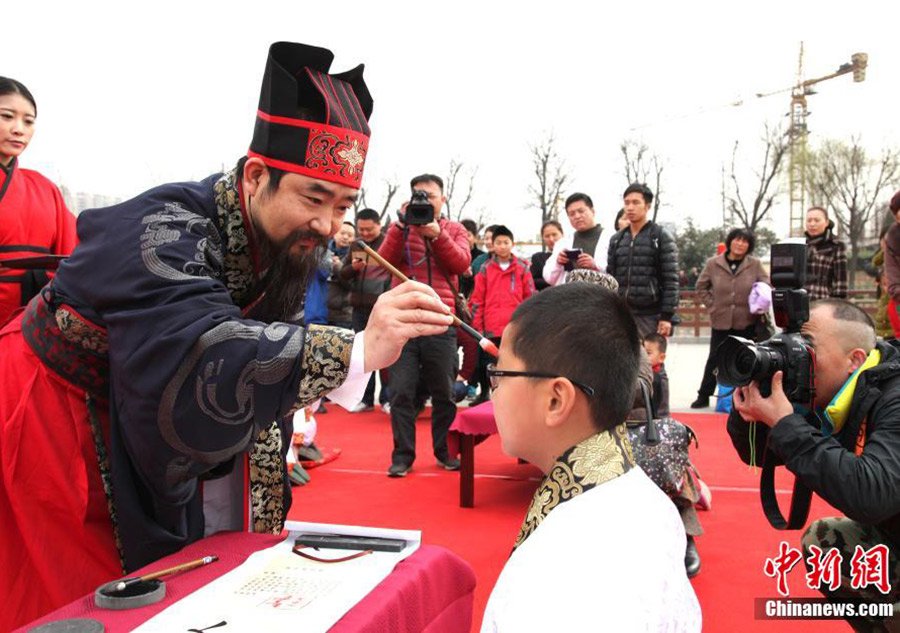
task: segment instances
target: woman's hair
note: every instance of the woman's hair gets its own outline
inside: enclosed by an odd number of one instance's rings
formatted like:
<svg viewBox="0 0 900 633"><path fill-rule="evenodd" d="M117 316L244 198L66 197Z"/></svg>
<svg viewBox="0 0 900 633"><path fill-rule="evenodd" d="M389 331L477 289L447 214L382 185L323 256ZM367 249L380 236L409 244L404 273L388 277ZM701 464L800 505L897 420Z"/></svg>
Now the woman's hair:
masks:
<svg viewBox="0 0 900 633"><path fill-rule="evenodd" d="M728 233L725 241L726 247L726 252L731 252L731 244L733 240L740 238L747 242L749 246L746 255L752 254L755 246L755 237L752 231L746 228L734 228Z"/></svg>
<svg viewBox="0 0 900 633"><path fill-rule="evenodd" d="M553 226L557 228L562 235L563 233L563 229L561 224L559 221L551 219L543 223L540 230L540 235L543 237L544 230L549 226Z"/></svg>
<svg viewBox="0 0 900 633"><path fill-rule="evenodd" d="M0 76L0 96L3 96L11 94L18 94L30 102L37 116L37 109L34 97L24 84L14 79Z"/></svg>

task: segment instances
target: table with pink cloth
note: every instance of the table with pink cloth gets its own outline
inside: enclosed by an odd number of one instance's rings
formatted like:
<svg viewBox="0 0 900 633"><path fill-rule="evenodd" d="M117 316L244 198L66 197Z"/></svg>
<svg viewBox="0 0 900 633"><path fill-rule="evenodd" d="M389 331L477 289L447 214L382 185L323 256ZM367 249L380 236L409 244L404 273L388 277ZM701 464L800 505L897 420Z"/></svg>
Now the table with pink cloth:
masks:
<svg viewBox="0 0 900 633"><path fill-rule="evenodd" d="M422 545L416 552L398 564L391 574L386 578L330 629L329 633L409 633L416 632L439 633L457 633L470 631L473 613L474 570L466 561L442 547ZM197 542L138 571L134 575L141 575L211 555L218 555L218 562L166 579L166 597L161 602L141 608L119 611L99 609L94 605L93 594L83 597L20 629L23 633L37 625L56 620L74 618L91 618L104 623L106 633L130 631L169 606L243 563L253 552L275 546L283 540L284 536L230 532L223 532ZM303 629L302 617L298 617L298 631Z"/></svg>
<svg viewBox="0 0 900 633"><path fill-rule="evenodd" d="M474 446L498 432L495 420L492 402L488 401L477 406L457 409L457 414L450 428L448 436L449 447L451 454L458 453L460 457L460 507L470 508L474 506Z"/></svg>

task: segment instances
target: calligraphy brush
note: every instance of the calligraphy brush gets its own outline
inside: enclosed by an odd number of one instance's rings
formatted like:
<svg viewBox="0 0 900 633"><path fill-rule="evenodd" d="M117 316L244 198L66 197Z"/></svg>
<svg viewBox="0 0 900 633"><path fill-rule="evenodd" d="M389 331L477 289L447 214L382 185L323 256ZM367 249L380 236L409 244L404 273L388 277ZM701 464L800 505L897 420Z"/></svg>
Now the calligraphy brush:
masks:
<svg viewBox="0 0 900 633"><path fill-rule="evenodd" d="M456 325L460 327L477 341L480 347L488 354L495 358L499 358L499 351L496 345L475 329L461 320L457 315L451 314ZM410 280L404 274L388 262L362 240L357 240L356 244L365 250L378 264L400 280L405 282Z"/></svg>
<svg viewBox="0 0 900 633"><path fill-rule="evenodd" d="M120 582L115 586L114 590L118 592L122 591L131 585L146 581L157 579L163 576L190 570L218 561L216 554L186 563L148 574L140 577L126 579Z"/></svg>

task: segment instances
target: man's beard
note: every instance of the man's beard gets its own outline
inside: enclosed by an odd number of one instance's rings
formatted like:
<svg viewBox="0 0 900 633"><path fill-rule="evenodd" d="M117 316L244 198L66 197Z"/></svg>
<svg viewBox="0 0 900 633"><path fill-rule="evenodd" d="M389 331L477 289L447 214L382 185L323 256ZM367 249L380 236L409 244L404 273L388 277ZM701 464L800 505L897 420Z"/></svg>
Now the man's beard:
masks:
<svg viewBox="0 0 900 633"><path fill-rule="evenodd" d="M315 272L329 240L316 232L296 230L279 242L273 242L258 225L255 230L258 236L257 245L261 266L268 269L262 283L264 295L252 309L249 316L254 319L266 322L296 322L303 308L306 290L309 281ZM313 240L316 244L312 247L303 247L299 256L291 253L293 245L302 240Z"/></svg>

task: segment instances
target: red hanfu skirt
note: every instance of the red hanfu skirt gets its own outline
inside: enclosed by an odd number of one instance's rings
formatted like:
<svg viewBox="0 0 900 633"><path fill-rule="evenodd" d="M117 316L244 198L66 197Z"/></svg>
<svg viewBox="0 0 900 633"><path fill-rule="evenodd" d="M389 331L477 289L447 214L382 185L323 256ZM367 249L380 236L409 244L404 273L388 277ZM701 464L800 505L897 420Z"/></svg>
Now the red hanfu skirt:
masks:
<svg viewBox="0 0 900 633"><path fill-rule="evenodd" d="M122 575L99 469L84 391L73 386L44 366L22 337L20 314L0 330L0 597L0 633L29 622L95 589L99 585ZM103 429L108 429L108 414L100 404L97 412Z"/></svg>

